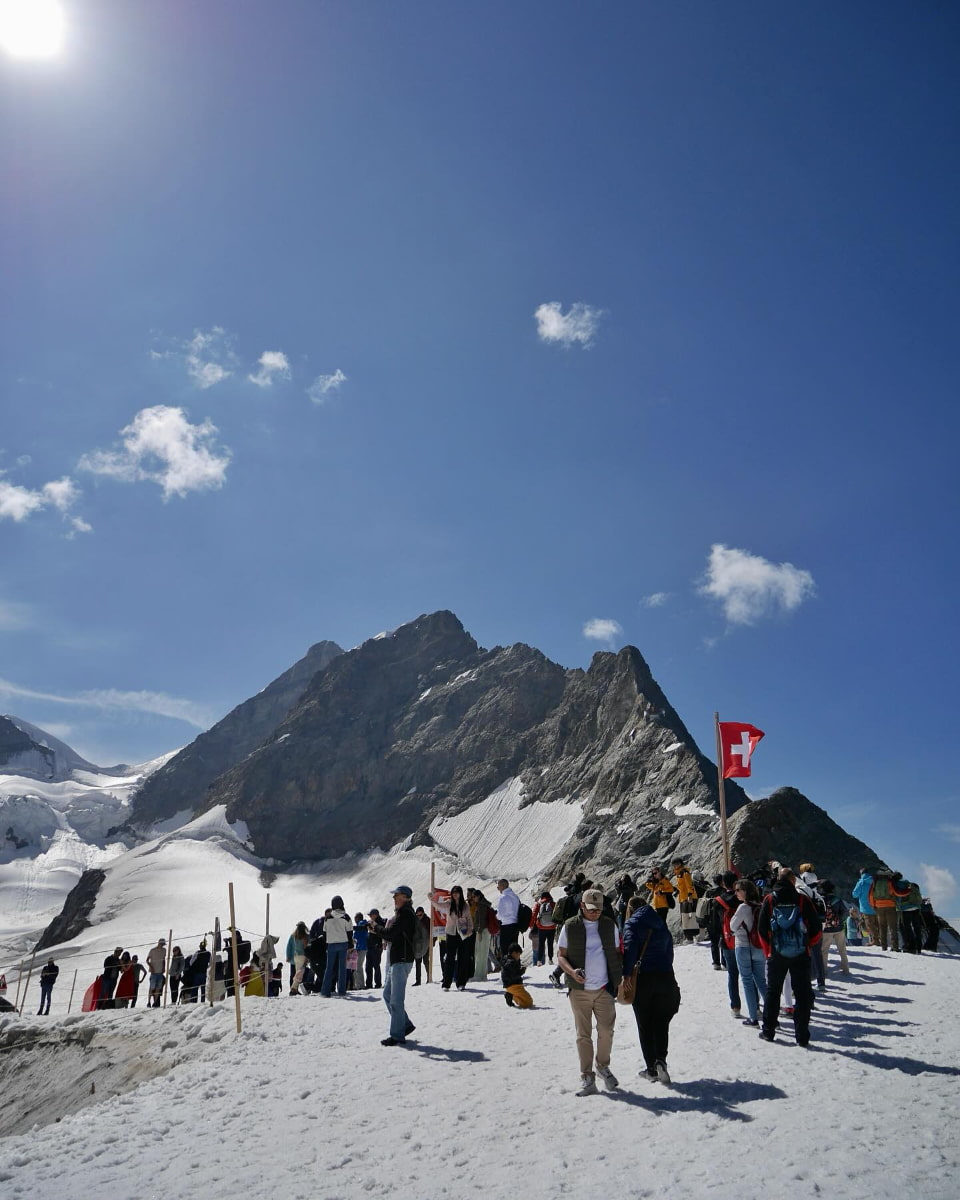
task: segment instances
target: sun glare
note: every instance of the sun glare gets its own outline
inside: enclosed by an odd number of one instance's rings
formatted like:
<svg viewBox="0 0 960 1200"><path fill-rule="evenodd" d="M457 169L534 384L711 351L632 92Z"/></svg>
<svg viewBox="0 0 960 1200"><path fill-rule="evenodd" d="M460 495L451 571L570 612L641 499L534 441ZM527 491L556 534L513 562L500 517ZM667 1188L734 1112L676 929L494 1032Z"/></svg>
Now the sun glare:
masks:
<svg viewBox="0 0 960 1200"><path fill-rule="evenodd" d="M10 55L19 58L48 58L57 55L62 47L65 29L64 11L57 0L0 0L0 46Z"/></svg>

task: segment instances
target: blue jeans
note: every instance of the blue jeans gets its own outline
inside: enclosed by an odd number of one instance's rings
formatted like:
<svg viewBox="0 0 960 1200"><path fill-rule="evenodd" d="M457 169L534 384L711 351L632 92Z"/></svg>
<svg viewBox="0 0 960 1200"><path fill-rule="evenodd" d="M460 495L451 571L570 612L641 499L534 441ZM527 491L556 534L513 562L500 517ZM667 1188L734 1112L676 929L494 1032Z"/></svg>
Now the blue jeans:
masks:
<svg viewBox="0 0 960 1200"><path fill-rule="evenodd" d="M347 981L346 959L348 947L347 942L328 944L325 968L321 988L321 994L325 997L330 997L332 990L334 969L337 968L337 987L338 995L345 996L347 989L346 985Z"/></svg>
<svg viewBox="0 0 960 1200"><path fill-rule="evenodd" d="M766 996L766 960L762 949L753 945L743 946L737 945L734 950L744 994L747 1004L749 1019L755 1022L758 1018L760 1000Z"/></svg>
<svg viewBox="0 0 960 1200"><path fill-rule="evenodd" d="M412 1024L405 1011L405 994L408 977L413 966L412 962L389 963L386 973L386 980L383 992L383 999L390 1013L390 1037L403 1041Z"/></svg>

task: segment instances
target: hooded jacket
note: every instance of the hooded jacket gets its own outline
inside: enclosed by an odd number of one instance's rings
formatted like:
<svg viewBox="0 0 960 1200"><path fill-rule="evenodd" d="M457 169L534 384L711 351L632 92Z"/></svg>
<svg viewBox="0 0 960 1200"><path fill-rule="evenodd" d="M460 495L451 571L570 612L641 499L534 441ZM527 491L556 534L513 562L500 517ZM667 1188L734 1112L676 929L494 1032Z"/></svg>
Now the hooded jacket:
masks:
<svg viewBox="0 0 960 1200"><path fill-rule="evenodd" d="M648 904L635 911L624 924L623 935L624 943L623 974L628 975L639 961L639 972L662 971L672 971L674 952L673 940L663 921Z"/></svg>
<svg viewBox="0 0 960 1200"><path fill-rule="evenodd" d="M760 910L758 929L765 955L769 958L774 953L771 941L771 920L773 907L781 905L798 905L806 930L806 944L808 954L812 947L820 942L822 937L822 922L814 904L807 895L797 891L793 884L785 879L777 883L773 890L764 897Z"/></svg>

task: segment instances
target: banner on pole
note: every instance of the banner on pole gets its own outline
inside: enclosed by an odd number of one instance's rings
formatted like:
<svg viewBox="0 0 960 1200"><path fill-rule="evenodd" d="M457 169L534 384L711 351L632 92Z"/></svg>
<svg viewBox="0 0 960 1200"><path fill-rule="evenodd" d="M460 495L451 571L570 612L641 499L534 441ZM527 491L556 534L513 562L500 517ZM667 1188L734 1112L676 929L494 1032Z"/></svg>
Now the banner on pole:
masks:
<svg viewBox="0 0 960 1200"><path fill-rule="evenodd" d="M431 904L432 914L432 926L434 931L434 935L438 936L440 932L445 930L446 922L446 915L436 907L435 901L439 899L448 900L451 892L447 889L436 888L433 892L433 903Z"/></svg>
<svg viewBox="0 0 960 1200"><path fill-rule="evenodd" d="M764 732L750 724L737 722L720 722L718 727L720 736L723 778L732 778L749 777L751 773L751 759L756 746L764 736Z"/></svg>

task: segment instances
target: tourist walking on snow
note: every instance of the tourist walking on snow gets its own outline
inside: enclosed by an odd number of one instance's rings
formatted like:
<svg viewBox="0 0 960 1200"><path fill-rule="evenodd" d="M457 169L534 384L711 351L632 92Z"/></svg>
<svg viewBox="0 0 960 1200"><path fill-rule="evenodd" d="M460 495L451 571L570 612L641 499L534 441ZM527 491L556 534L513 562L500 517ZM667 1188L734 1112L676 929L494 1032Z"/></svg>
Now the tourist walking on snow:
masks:
<svg viewBox="0 0 960 1200"><path fill-rule="evenodd" d="M600 1076L609 1091L617 1088L618 1082L610 1067L610 1062L616 1016L614 998L622 976L622 965L617 927L613 919L603 915L604 895L599 889L588 889L582 893L579 913L565 922L559 934L557 960L569 983L569 1000L574 1019L581 1080L578 1096L597 1095L596 1075ZM597 1030L596 1050L593 1039L594 1022Z"/></svg>
<svg viewBox="0 0 960 1200"><path fill-rule="evenodd" d="M487 979L490 956L491 941L497 924L497 920L490 903L479 889L467 889L467 896L474 924L474 969L471 977L473 981L483 982Z"/></svg>
<svg viewBox="0 0 960 1200"><path fill-rule="evenodd" d="M879 927L876 912L870 900L870 895L874 882L873 876L865 867L861 867L858 881L852 891L852 895L857 905L872 945L880 945Z"/></svg>
<svg viewBox="0 0 960 1200"><path fill-rule="evenodd" d="M327 954L320 994L327 998L331 997L335 971L337 975L337 994L342 997L346 995L347 987L347 969L346 960L348 947L352 940L352 923L344 910L344 902L338 894L331 899L331 912L324 922L324 930Z"/></svg>
<svg viewBox="0 0 960 1200"><path fill-rule="evenodd" d="M292 973L290 985L290 996L299 995L307 961L307 950L310 938L308 929L303 921L299 921L288 939L285 958L290 965Z"/></svg>
<svg viewBox="0 0 960 1200"><path fill-rule="evenodd" d="M127 1008L134 995L134 980L133 963L129 952L124 951L120 958L120 972L114 996L114 1008Z"/></svg>
<svg viewBox="0 0 960 1200"><path fill-rule="evenodd" d="M759 1036L768 1041L774 1041L784 980L789 973L794 993L794 1030L797 1044L804 1047L809 1043L809 1019L813 1004L809 956L816 949L821 937L821 922L813 902L796 889L794 872L784 867L774 888L764 899L760 909L759 932L765 947L769 952L767 967L767 988L763 1010L763 1025Z"/></svg>
<svg viewBox="0 0 960 1200"><path fill-rule="evenodd" d="M766 959L759 936L758 924L760 901L759 891L751 880L741 879L735 884L734 892L740 902L730 921L730 929L735 939L734 954L736 959L742 991L746 999L748 1014L742 1024L755 1027L759 1025L759 1011L766 994Z"/></svg>
<svg viewBox="0 0 960 1200"><path fill-rule="evenodd" d="M147 964L150 976L149 980L148 1007L160 1007L161 998L163 989L166 965L166 940L161 937L156 945L147 953Z"/></svg>
<svg viewBox="0 0 960 1200"><path fill-rule="evenodd" d="M667 1064L670 1022L679 1009L681 996L673 968L673 939L662 920L648 905L642 904L640 897L634 897L628 904L625 915L623 971L626 978L636 967L637 975L633 1006L645 1068L641 1073L645 1078L668 1084L670 1080Z"/></svg>
<svg viewBox="0 0 960 1200"><path fill-rule="evenodd" d="M365 988L382 988L382 982L381 963L384 943L383 934L384 925L378 909L372 908L367 915L369 920L368 931L367 953L365 965Z"/></svg>
<svg viewBox="0 0 960 1200"><path fill-rule="evenodd" d="M651 870L645 885L650 894L650 903L658 915L666 922L668 912L675 902L673 898L676 890L669 880L664 877L658 867Z"/></svg>
<svg viewBox="0 0 960 1200"><path fill-rule="evenodd" d="M407 885L402 885L393 891L395 911L383 930L382 935L389 948L389 958L386 983L384 987L383 998L390 1015L390 1031L388 1037L381 1040L381 1045L392 1046L404 1043L407 1036L416 1028L405 1011L405 993L408 979L415 957L416 919L412 904L412 891Z"/></svg>
<svg viewBox="0 0 960 1200"><path fill-rule="evenodd" d="M538 932L537 948L533 956L533 965L545 965L547 958L552 965L553 961L554 942L556 928L554 918L554 903L550 891L543 891L533 909L532 922Z"/></svg>
<svg viewBox="0 0 960 1200"><path fill-rule="evenodd" d="M178 1001L181 982L185 966L184 956L179 945L172 948L169 970L170 998L171 1005L176 1005Z"/></svg>
<svg viewBox="0 0 960 1200"><path fill-rule="evenodd" d="M354 986L356 990L365 990L365 963L368 944L368 935L369 925L363 914L360 912L354 915L354 945L357 955L357 961L354 976Z"/></svg>
<svg viewBox="0 0 960 1200"><path fill-rule="evenodd" d="M474 956L473 920L462 887L455 884L451 889L449 897L442 897L433 892L428 892L428 897L437 909L445 918L444 940L446 945L442 969L442 990L449 990L454 979L458 990L465 990L467 982L473 972Z"/></svg>
<svg viewBox="0 0 960 1200"><path fill-rule="evenodd" d="M137 1002L140 984L147 974L147 970L139 960L138 955L134 954L131 958L133 992L130 1003L130 1007L135 1007Z"/></svg>
<svg viewBox="0 0 960 1200"><path fill-rule="evenodd" d="M500 894L497 904L497 916L500 923L499 942L501 959L505 956L505 948L519 941L519 928L518 919L520 899L510 886L506 877L497 881L497 887Z"/></svg>
<svg viewBox="0 0 960 1200"><path fill-rule="evenodd" d="M49 1015L52 991L59 974L59 969L52 956L41 970L40 979L40 1004L38 1015Z"/></svg>
<svg viewBox="0 0 960 1200"><path fill-rule="evenodd" d="M722 877L722 890L712 903L720 916L721 928L721 961L727 972L728 994L731 1013L736 1018L741 1017L741 999L739 987L739 971L735 955L735 938L730 929L730 921L740 902L734 890L738 877L732 872L725 872Z"/></svg>
<svg viewBox="0 0 960 1200"><path fill-rule="evenodd" d="M821 955L824 974L826 974L830 946L836 946L839 952L842 974L846 975L850 974L847 952L847 941L845 927L847 912L846 906L841 898L836 895L833 883L829 879L821 882L820 891L824 903L823 928L821 943Z"/></svg>
<svg viewBox="0 0 960 1200"><path fill-rule="evenodd" d="M120 972L120 959L123 952L122 947L117 947L112 954L108 954L104 961L97 1007L103 1009L115 1007L113 998Z"/></svg>
<svg viewBox="0 0 960 1200"><path fill-rule="evenodd" d="M695 940L698 928L696 920L696 904L698 896L691 874L681 858L674 858L671 863L671 876L675 882L681 917L681 928L686 941L691 942Z"/></svg>

